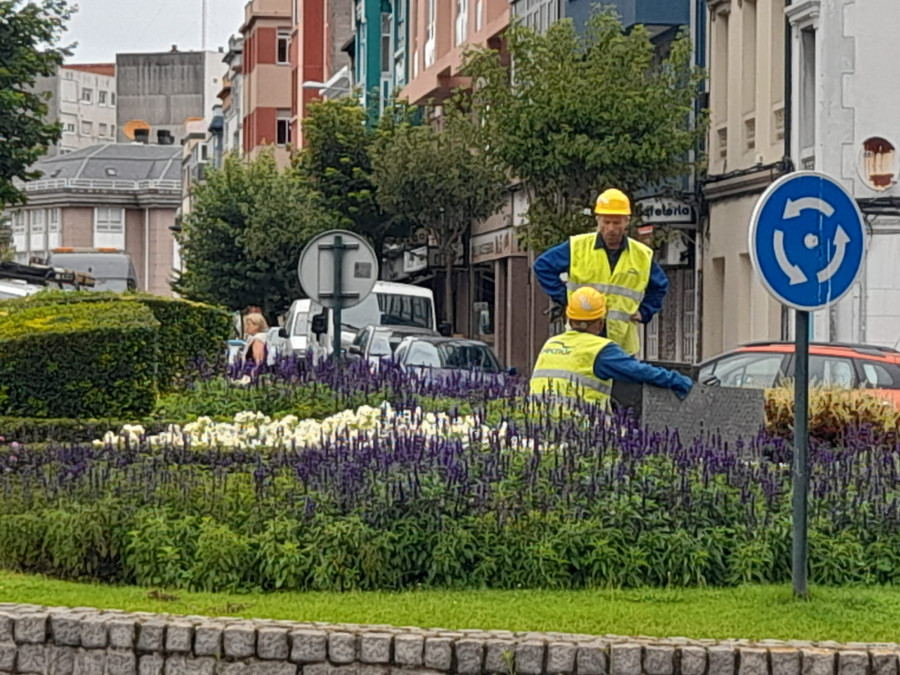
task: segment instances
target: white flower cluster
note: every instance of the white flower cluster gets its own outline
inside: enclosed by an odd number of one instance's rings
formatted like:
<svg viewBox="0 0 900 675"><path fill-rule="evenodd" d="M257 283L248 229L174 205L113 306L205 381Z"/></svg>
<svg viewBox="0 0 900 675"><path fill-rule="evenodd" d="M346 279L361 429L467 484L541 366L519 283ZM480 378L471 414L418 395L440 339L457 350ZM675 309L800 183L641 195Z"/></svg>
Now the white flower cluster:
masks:
<svg viewBox="0 0 900 675"><path fill-rule="evenodd" d="M182 448L187 444L194 448L215 447L226 449L269 448L274 449L295 447L300 449L320 446L326 442L342 439L352 440L412 436L458 438L467 444L472 438L485 444L493 433L505 438L507 431L505 422L495 429L483 425L473 416L451 416L444 413L425 413L420 408L396 412L388 402L379 407L363 406L355 410L345 410L322 420L308 419L301 420L292 414L275 420L259 412L247 411L236 414L232 422L217 422L205 416L181 427L174 424L161 434L144 438L150 445L165 445ZM144 436L144 429L137 425L125 425L118 435L109 431L102 440L93 441L95 445L121 447L127 443L136 444Z"/></svg>

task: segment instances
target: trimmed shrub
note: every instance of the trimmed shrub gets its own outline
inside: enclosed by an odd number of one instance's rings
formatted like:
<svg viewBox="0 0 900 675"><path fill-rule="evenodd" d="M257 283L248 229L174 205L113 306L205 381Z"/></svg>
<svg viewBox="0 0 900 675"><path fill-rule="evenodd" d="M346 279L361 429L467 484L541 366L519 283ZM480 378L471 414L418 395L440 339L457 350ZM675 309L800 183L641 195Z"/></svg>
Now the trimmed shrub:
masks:
<svg viewBox="0 0 900 675"><path fill-rule="evenodd" d="M149 413L155 402L158 322L147 308L137 303L100 303L38 306L11 312L0 311L0 414L36 417L109 417Z"/></svg>
<svg viewBox="0 0 900 675"><path fill-rule="evenodd" d="M0 435L6 443L16 442L26 444L49 442L69 443L90 442L96 439L102 439L107 432L118 432L126 425L140 424L151 435L159 434L173 424L182 425L193 420L187 419L170 420L152 419L112 419L9 417L0 417Z"/></svg>
<svg viewBox="0 0 900 675"><path fill-rule="evenodd" d="M2 302L1 307L10 312L39 306L105 302L136 302L148 307L160 325L158 334L159 358L157 373L159 390L166 392L175 389L185 377L194 374L198 363L216 359L225 352L225 343L232 329L232 318L226 310L206 304L142 293L122 293L85 291L71 292L48 290L24 298Z"/></svg>

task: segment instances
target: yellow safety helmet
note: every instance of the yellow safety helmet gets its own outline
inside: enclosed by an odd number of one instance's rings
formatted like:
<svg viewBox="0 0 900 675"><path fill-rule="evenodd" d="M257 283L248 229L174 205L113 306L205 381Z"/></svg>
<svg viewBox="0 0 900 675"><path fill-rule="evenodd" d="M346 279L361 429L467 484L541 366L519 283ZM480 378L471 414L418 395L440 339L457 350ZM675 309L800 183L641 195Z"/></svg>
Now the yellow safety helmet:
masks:
<svg viewBox="0 0 900 675"><path fill-rule="evenodd" d="M614 188L610 188L601 193L597 199L594 211L595 214L612 215L631 215L630 199L621 191Z"/></svg>
<svg viewBox="0 0 900 675"><path fill-rule="evenodd" d="M601 292L590 286L585 286L577 289L572 293L569 299L566 314L570 320L579 321L592 321L605 318L607 311L605 297Z"/></svg>

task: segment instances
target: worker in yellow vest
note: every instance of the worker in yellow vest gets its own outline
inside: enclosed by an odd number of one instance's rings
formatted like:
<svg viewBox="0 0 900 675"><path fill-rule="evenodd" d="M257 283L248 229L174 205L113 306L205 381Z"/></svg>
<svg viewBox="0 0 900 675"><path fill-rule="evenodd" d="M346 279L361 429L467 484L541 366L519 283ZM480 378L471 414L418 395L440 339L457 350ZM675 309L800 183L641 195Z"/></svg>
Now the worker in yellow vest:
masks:
<svg viewBox="0 0 900 675"><path fill-rule="evenodd" d="M544 345L537 359L530 383L531 393L537 395L547 394L591 401L608 408L613 380L634 383L645 383L673 390L680 399L686 398L693 385L692 379L678 373L644 363L627 354L611 340L600 336L607 313L605 298L599 291L589 286L576 289L569 298L566 313L571 328L562 334L550 338Z"/></svg>
<svg viewBox="0 0 900 675"><path fill-rule="evenodd" d="M661 308L668 289L668 280L663 270L653 259L653 249L625 235L631 215L630 200L618 189L608 189L598 196L594 210L598 232L571 236L569 240L550 249L537 258L534 265L534 272L540 285L553 301L563 307L573 291L584 286L592 287L604 294L608 301L607 336L632 356L641 350L638 325L648 323ZM568 282L563 282L559 276L564 272L568 274Z"/></svg>

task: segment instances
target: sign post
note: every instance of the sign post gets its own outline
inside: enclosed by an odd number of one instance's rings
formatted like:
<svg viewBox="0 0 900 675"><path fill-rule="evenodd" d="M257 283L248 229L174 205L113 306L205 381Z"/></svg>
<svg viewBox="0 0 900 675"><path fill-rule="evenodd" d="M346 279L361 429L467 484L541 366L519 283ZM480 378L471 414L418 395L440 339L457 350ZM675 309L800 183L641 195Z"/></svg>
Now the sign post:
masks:
<svg viewBox="0 0 900 675"><path fill-rule="evenodd" d="M359 304L371 293L378 276L378 261L370 244L358 235L344 230L332 230L314 237L302 251L298 265L298 273L301 285L311 299L332 311L333 325L332 347L334 360L340 361L342 357L342 310Z"/></svg>
<svg viewBox="0 0 900 675"><path fill-rule="evenodd" d="M755 206L749 230L749 248L756 273L763 285L778 301L795 310L795 397L794 454L792 468L792 574L794 595L805 597L808 591L808 492L809 478L808 445L809 337L810 313L835 303L851 289L861 270L865 255L866 236L864 219L853 197L835 180L818 172L803 171L786 175L768 187Z"/></svg>

